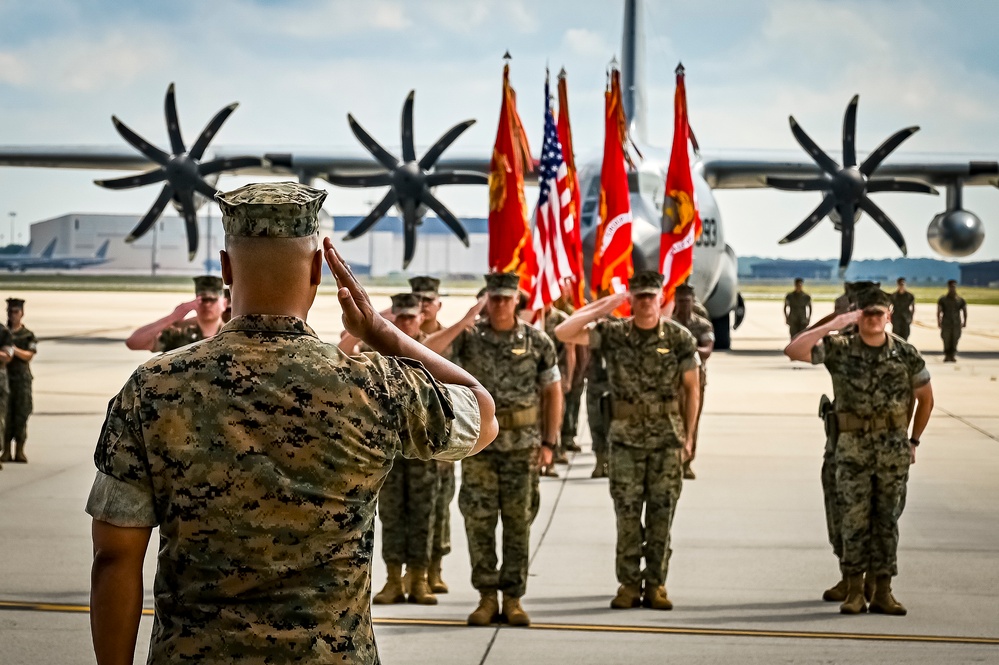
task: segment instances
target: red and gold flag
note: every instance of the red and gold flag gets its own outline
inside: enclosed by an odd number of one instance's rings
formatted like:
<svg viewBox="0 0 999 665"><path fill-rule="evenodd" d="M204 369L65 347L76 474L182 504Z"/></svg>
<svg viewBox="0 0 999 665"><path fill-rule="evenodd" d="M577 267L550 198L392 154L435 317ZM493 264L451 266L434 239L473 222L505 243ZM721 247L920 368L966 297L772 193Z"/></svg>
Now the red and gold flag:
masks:
<svg viewBox="0 0 999 665"><path fill-rule="evenodd" d="M681 63L676 70L676 87L674 105L674 134L670 160L665 182L665 196L662 219L663 223L660 250L660 272L665 276L664 289L665 303L673 300L676 288L692 274L694 245L701 233L701 222L697 208L689 154L690 132L685 90L684 69Z"/></svg>
<svg viewBox="0 0 999 665"><path fill-rule="evenodd" d="M567 182L570 193L570 201L573 224L571 229L565 229L564 241L573 277L571 287L573 306L577 309L585 304L584 291L584 268L580 224L582 210L580 189L575 163L569 115L566 76L564 68L558 78L558 110L557 131L568 173Z"/></svg>
<svg viewBox="0 0 999 665"><path fill-rule="evenodd" d="M526 136L516 106L516 96L509 82L509 64L505 64L503 72L502 100L498 128L490 165L489 188L489 214L488 218L489 240L488 260L490 272L520 272L522 285L528 277L525 270L531 251L531 235L524 189L524 173L530 169L531 158Z"/></svg>
<svg viewBox="0 0 999 665"><path fill-rule="evenodd" d="M632 216L625 155L626 125L620 85L620 72L614 68L611 72L609 89L605 93L605 142L601 174L601 186L599 202L599 222L595 242L591 287L596 297L627 291L628 280L633 273L632 250ZM614 313L627 316L630 309L626 303Z"/></svg>

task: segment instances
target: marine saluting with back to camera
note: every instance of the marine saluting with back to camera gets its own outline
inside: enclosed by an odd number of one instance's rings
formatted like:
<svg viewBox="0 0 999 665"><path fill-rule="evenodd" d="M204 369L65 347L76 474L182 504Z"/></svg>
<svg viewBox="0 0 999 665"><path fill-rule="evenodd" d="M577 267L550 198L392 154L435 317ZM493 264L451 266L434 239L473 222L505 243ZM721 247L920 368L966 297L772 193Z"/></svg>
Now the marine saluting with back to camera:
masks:
<svg viewBox="0 0 999 665"><path fill-rule="evenodd" d="M376 497L397 454L424 459L458 459L483 449L497 433L492 400L479 382L381 318L327 237L320 250L317 215L326 192L294 183L250 185L218 196L227 240L221 259L223 277L233 287L233 318L212 338L157 357L138 367L112 402L94 455L98 472L86 507L93 519L91 626L98 664L132 662L142 605L142 565L153 526L159 526L158 560L153 592L155 612L148 662L271 663L379 663L368 606ZM306 321L320 283L324 255L336 279L344 327L378 353L352 357L321 341Z"/></svg>

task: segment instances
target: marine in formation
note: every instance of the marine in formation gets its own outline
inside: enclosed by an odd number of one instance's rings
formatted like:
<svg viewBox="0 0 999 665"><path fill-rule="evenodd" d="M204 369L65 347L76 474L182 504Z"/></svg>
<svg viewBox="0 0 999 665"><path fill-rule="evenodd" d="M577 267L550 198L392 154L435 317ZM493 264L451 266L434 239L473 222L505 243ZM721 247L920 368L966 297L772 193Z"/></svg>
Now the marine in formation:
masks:
<svg viewBox="0 0 999 665"><path fill-rule="evenodd" d="M867 611L900 616L908 611L892 594L892 578L897 575L898 521L905 505L907 476L934 405L929 372L917 349L899 337L885 331L892 303L888 295L873 285L856 293L857 309L825 319L794 338L784 351L790 359L824 365L832 377L835 405L831 417L836 499L839 526L830 525L830 535L840 562L843 588L826 591L844 596L840 609L843 614L856 614ZM865 572L875 578L868 607L864 586Z"/></svg>
<svg viewBox="0 0 999 665"><path fill-rule="evenodd" d="M551 465L561 426L562 386L554 344L545 334L517 318L519 276L515 273L494 273L486 276L486 294L458 323L426 339L426 346L439 353L450 347L452 360L477 378L495 400L500 431L494 443L482 454L462 461L462 478L458 501L465 523L472 570L472 586L481 594L477 608L466 619L470 625L482 626L503 620L514 626L528 626L531 621L520 600L527 592L530 528L538 508L538 476L541 467ZM502 562L497 558L496 527L502 518ZM502 606L497 595L502 592Z"/></svg>
<svg viewBox="0 0 999 665"><path fill-rule="evenodd" d="M608 474L617 523L616 572L620 586L610 606L618 610L643 606L660 610L673 609L665 586L671 552L670 532L682 486L683 462L691 457L700 399L697 342L687 329L663 317L661 299L664 276L651 271L639 271L629 281L629 293L603 297L578 310L555 330L561 340L599 350L605 359L609 382L610 406ZM606 318L629 297L633 316L625 319Z"/></svg>

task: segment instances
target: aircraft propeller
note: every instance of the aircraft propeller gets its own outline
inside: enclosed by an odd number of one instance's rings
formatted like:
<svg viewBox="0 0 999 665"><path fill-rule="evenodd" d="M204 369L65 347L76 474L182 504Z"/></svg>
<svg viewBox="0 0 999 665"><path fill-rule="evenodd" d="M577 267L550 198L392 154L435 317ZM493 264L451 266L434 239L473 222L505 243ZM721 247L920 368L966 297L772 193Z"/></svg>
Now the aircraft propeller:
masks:
<svg viewBox="0 0 999 665"><path fill-rule="evenodd" d="M792 133L797 141L823 171L818 178L805 178L766 176L766 184L777 189L792 191L821 191L825 193L823 200L807 218L779 242L785 244L797 240L809 232L826 216L831 217L837 230L841 232L841 253L839 269L841 277L849 264L853 252L855 223L862 211L867 213L889 236L905 256L907 252L906 242L898 228L883 211L867 196L871 192L908 192L938 194L937 190L926 183L913 179L872 177L887 156L920 128L915 126L900 130L887 139L858 166L855 145L856 113L859 96L855 95L846 108L842 134L843 167L830 157L809 137L791 115L789 120Z"/></svg>
<svg viewBox="0 0 999 665"><path fill-rule="evenodd" d="M213 200L218 190L204 177L230 170L261 166L265 161L256 157L238 157L201 162L202 158L209 144L223 124L239 104L233 103L220 110L204 128L191 148L187 150L181 134L175 100L174 84L170 83L166 93L165 104L166 123L171 146L170 153L153 145L131 129L115 116L111 116L115 127L123 139L159 167L136 175L104 180L95 180L95 184L111 189L127 189L166 181L158 197L145 215L127 237L125 242L132 242L144 235L158 219L169 202L173 200L184 218L190 261L195 257L198 246L197 206L195 202L195 193Z"/></svg>
<svg viewBox="0 0 999 665"><path fill-rule="evenodd" d="M356 138L386 170L364 175L343 175L327 174L326 179L332 184L345 187L379 187L390 186L390 190L368 215L357 224L344 236L344 240L352 240L367 232L395 205L402 214L404 229L404 255L403 268L407 268L415 253L417 228L422 222L427 209L433 210L444 224L454 233L465 246L469 246L468 234L461 222L432 194L431 187L450 184L488 184L488 176L479 172L452 170L435 170L434 166L443 153L476 120L467 120L457 124L443 134L433 146L418 160L414 151L413 112L415 91L410 91L403 106L401 122L402 136L402 159L398 158L383 147L348 113L348 122Z"/></svg>

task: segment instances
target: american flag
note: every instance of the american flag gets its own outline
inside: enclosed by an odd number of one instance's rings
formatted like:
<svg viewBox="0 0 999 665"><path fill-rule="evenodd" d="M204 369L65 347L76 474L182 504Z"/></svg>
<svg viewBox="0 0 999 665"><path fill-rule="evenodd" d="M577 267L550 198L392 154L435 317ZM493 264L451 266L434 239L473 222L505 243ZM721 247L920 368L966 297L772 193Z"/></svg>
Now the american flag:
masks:
<svg viewBox="0 0 999 665"><path fill-rule="evenodd" d="M562 281L572 277L566 246L566 238L571 232L575 223L572 215L571 194L568 184L568 172L551 107L549 85L546 79L545 90L545 115L544 136L539 167L539 197L533 241L536 264L533 268L534 281L528 308L536 311L560 298Z"/></svg>

